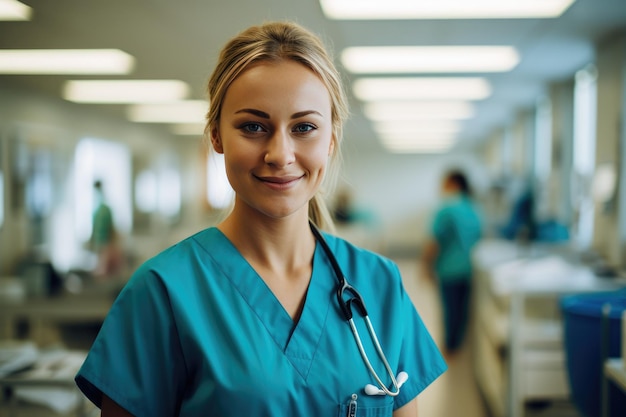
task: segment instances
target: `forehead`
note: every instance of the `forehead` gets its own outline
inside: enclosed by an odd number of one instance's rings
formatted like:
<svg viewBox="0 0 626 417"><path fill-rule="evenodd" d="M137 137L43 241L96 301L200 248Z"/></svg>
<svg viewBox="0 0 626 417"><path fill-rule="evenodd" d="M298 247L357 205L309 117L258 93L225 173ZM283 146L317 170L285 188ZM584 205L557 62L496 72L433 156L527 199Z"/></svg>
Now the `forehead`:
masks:
<svg viewBox="0 0 626 417"><path fill-rule="evenodd" d="M234 101L259 102L270 99L274 101L280 98L280 103L287 104L295 101L303 104L308 101L312 104L330 106L330 93L321 78L312 70L304 64L291 60L281 60L277 61L262 61L252 64L236 77L227 90L224 99L224 107Z"/></svg>

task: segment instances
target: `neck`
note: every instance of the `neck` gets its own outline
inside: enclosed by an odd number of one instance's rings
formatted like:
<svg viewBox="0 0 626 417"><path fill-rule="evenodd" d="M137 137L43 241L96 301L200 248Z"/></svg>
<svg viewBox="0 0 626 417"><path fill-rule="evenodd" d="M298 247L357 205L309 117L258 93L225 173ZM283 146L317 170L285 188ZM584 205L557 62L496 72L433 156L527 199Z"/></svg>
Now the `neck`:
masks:
<svg viewBox="0 0 626 417"><path fill-rule="evenodd" d="M263 269L267 271L274 271L277 275L292 276L289 272L310 264L316 243L308 223L308 210L304 209L286 218L274 219L235 210L221 223L217 226L255 269Z"/></svg>

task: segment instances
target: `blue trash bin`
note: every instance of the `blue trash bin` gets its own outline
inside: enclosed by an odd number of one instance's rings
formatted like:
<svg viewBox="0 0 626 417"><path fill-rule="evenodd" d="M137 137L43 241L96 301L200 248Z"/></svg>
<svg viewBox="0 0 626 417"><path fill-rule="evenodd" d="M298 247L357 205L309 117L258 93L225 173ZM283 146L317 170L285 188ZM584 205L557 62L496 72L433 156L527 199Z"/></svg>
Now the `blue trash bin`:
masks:
<svg viewBox="0 0 626 417"><path fill-rule="evenodd" d="M618 291L565 296L560 300L564 318L564 345L571 400L580 412L586 417L601 417L601 390L603 374L603 354L607 357L621 357L621 319L622 313L626 308L626 289ZM611 417L626 417L626 395L612 383L609 386L609 408ZM603 323L603 306L610 305L607 321Z"/></svg>

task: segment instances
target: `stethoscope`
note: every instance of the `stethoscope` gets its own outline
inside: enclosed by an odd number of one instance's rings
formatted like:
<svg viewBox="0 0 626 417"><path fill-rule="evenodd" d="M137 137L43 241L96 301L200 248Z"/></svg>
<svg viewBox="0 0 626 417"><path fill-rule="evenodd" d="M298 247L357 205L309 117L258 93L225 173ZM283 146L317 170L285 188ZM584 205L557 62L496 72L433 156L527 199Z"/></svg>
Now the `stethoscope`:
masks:
<svg viewBox="0 0 626 417"><path fill-rule="evenodd" d="M403 371L395 376L380 345L375 331L370 321L366 307L362 297L357 290L348 283L335 257L324 238L316 226L310 222L311 229L315 237L322 247L331 264L339 284L336 293L338 302L344 317L350 326L352 332L360 353L370 373L374 378L379 386L368 384L363 388L367 395L382 395L397 396L400 391L400 387L408 380L408 374ZM391 380L393 387L393 391L387 388L372 366L367 354L364 349L357 329L354 323L352 311L353 305L364 319L378 355L382 361ZM350 298L344 301L344 295L348 295Z"/></svg>

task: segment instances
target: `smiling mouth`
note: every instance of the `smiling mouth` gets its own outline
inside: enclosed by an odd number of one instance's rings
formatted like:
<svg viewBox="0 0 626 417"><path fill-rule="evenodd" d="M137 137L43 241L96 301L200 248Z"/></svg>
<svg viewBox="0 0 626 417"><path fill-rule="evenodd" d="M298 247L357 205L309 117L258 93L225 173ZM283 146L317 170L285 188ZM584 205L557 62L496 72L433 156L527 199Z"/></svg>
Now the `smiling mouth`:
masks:
<svg viewBox="0 0 626 417"><path fill-rule="evenodd" d="M302 177L298 176L290 176L288 177L258 177L261 181L273 183L280 184L288 183L299 179Z"/></svg>
<svg viewBox="0 0 626 417"><path fill-rule="evenodd" d="M295 183L303 177L301 176L297 176L275 177L257 177L256 178L267 185L273 188L283 189L287 188Z"/></svg>

